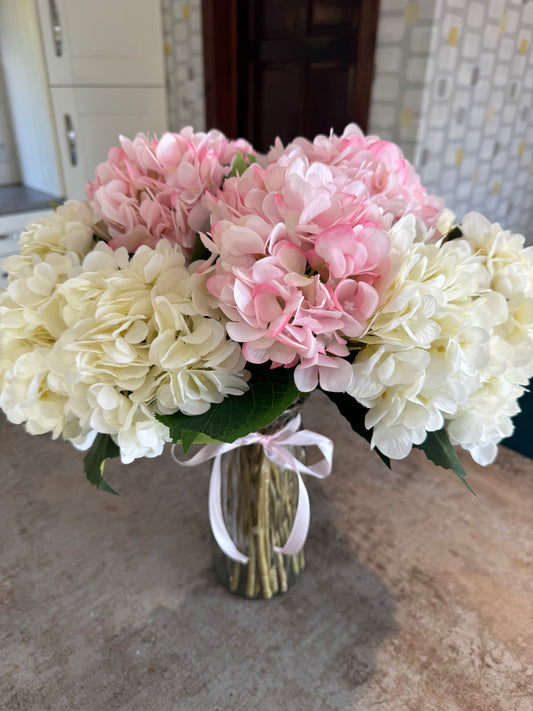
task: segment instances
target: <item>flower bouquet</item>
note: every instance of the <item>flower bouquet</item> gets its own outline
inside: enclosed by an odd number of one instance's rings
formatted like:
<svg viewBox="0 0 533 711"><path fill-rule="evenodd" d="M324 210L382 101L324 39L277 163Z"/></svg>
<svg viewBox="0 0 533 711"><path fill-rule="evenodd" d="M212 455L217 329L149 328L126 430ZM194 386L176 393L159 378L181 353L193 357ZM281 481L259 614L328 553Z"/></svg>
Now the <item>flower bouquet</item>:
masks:
<svg viewBox="0 0 533 711"><path fill-rule="evenodd" d="M20 254L4 260L9 284L0 296L0 405L11 422L25 424L28 433L61 436L84 450L87 479L102 490L113 491L102 475L105 459L119 456L124 463L161 454L167 442L207 445L188 464L215 457L210 495L211 522L218 546L217 571L233 590L264 598L285 589L304 563L302 548L309 520L308 501L300 473L325 476L331 468L332 443L320 435L299 430L298 402L319 387L385 462L406 457L413 446L422 448L432 461L454 470L465 483L465 473L452 445L461 445L482 465L494 461L499 440L511 434L519 399L533 373L533 248L524 248L524 239L471 212L457 226L439 198L428 195L398 147L349 125L342 135L317 136L312 142L299 137L285 147L278 139L267 156L258 155L246 140L230 141L218 131L167 133L159 141L140 134L132 141L122 137L86 188L86 202L68 201L49 216L32 222L20 238ZM310 467L303 463L302 446L317 444L324 458Z"/></svg>

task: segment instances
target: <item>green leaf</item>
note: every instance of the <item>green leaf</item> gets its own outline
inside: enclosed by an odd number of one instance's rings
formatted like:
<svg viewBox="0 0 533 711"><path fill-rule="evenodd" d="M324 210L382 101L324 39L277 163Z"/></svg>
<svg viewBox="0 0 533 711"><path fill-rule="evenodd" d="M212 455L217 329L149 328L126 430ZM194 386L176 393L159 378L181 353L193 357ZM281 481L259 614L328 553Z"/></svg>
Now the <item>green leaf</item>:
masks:
<svg viewBox="0 0 533 711"><path fill-rule="evenodd" d="M439 431L428 433L425 441L421 444L416 446L424 451L428 459L441 467L453 470L472 494L476 495L466 480L466 473L444 429Z"/></svg>
<svg viewBox="0 0 533 711"><path fill-rule="evenodd" d="M213 440L225 442L232 442L266 426L287 409L300 394L294 382L293 369L278 368L272 369L265 366L253 366L247 365L247 369L251 372L248 391L240 396L228 396L221 403L212 405L210 409L202 415L188 416L178 412L171 415L156 415L157 419L168 427L173 442L180 442L186 452L192 444L199 442L201 437L207 436Z"/></svg>
<svg viewBox="0 0 533 711"><path fill-rule="evenodd" d="M442 242L443 243L445 243L462 237L464 235L463 234L459 226L454 226L448 233L444 238Z"/></svg>
<svg viewBox="0 0 533 711"><path fill-rule="evenodd" d="M248 159L248 163L251 164L256 162L256 156L253 154L246 154L246 156Z"/></svg>
<svg viewBox="0 0 533 711"><path fill-rule="evenodd" d="M191 262L198 260L207 260L211 256L211 252L207 249L203 243L199 234L196 237L196 238L191 257Z"/></svg>
<svg viewBox="0 0 533 711"><path fill-rule="evenodd" d="M215 439L206 435L202 433L197 436L192 444L196 445L213 444L220 444L222 440Z"/></svg>
<svg viewBox="0 0 533 711"><path fill-rule="evenodd" d="M367 429L364 422L367 409L363 406L354 398L346 393L330 392L323 391L337 407L339 411L349 423L354 431L365 439L370 443L372 439L372 431ZM391 468L390 458L385 455L376 448L374 448L376 452L388 468Z"/></svg>
<svg viewBox="0 0 533 711"><path fill-rule="evenodd" d="M84 470L90 483L99 489L115 495L119 495L103 478L104 465L106 459L120 456L120 449L108 434L100 434L99 432L84 459Z"/></svg>
<svg viewBox="0 0 533 711"><path fill-rule="evenodd" d="M53 210L56 211L59 206L59 204L54 201L49 201L49 203Z"/></svg>
<svg viewBox="0 0 533 711"><path fill-rule="evenodd" d="M234 177L242 175L248 167L248 165L245 160L242 152L239 150L236 155L234 161L229 177Z"/></svg>

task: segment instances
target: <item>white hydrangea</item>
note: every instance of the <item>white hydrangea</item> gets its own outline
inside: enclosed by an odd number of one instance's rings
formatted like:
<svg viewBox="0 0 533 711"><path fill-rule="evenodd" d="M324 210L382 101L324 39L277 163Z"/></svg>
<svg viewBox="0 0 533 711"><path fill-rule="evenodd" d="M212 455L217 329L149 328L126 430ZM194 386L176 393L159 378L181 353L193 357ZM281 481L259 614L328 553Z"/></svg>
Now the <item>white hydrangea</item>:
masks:
<svg viewBox="0 0 533 711"><path fill-rule="evenodd" d="M465 240L470 244L473 251L482 261L489 275L491 289L505 301L506 307L505 317L498 321L493 327L488 348L489 362L480 370L478 386L447 423L447 431L453 444L458 444L467 449L478 463L486 465L494 461L497 453L497 445L500 440L511 435L513 430L512 417L519 412L518 398L522 395L533 373L533 247L526 247L523 236L505 231L497 224L491 224L486 218L476 213L470 213L462 220L461 227Z"/></svg>
<svg viewBox="0 0 533 711"><path fill-rule="evenodd" d="M443 428L446 419L456 414L460 406L479 385L479 373L489 362L487 343L494 324L503 322L507 315L505 300L499 294L487 294L488 274L480 257L473 254L466 241L454 241L441 245L416 241L416 226L412 217L405 217L391 231L392 243L401 258L395 279L389 286L384 302L361 340L366 345L356 357L353 366L353 379L348 392L369 410L365 420L366 427L373 428L372 444L389 457L397 459L407 456L413 444L422 444L428 432Z"/></svg>
<svg viewBox="0 0 533 711"><path fill-rule="evenodd" d="M85 439L90 434L90 428L82 428L78 419L72 411L66 397L60 395L50 387L48 380L51 348L36 347L32 350L24 352L17 357L10 370L6 372L2 389L0 393L0 406L6 413L10 421L19 424L25 422L27 431L33 434L51 433L54 439L62 435L77 442Z"/></svg>
<svg viewBox="0 0 533 711"><path fill-rule="evenodd" d="M62 253L70 252L75 254L82 259L92 248L94 244L93 237L95 230L96 219L87 202L81 202L74 200L70 200L57 208L55 212L42 218L38 218L29 224L26 229L20 236L20 251L23 258L33 255L44 257L50 253Z"/></svg>
<svg viewBox="0 0 533 711"><path fill-rule="evenodd" d="M490 359L489 364L481 370L479 385L458 409L457 413L447 420L446 429L451 442L469 451L474 460L480 464L485 465L492 463L497 455L497 445L503 439L511 435L514 427L512 419L520 410L518 399L524 392L524 388L514 381L508 364L512 358L512 347L497 336L492 336L489 343Z"/></svg>
<svg viewBox="0 0 533 711"><path fill-rule="evenodd" d="M7 287L0 295L0 405L10 420L17 423L26 422L27 430L33 434L51 432L54 438L62 435L77 441L87 435L73 418L65 398L51 390L48 383L49 363L54 344L66 327L62 317L64 302L57 288L79 264L79 258L73 253L50 253L44 259L34 254L24 265L25 277L21 276L22 268L15 278L10 279Z"/></svg>
<svg viewBox="0 0 533 711"><path fill-rule="evenodd" d="M54 224L52 250L23 255L11 264L16 271L0 301L0 324L2 328L2 353L0 363L0 405L13 422L25 422L28 430L35 433L50 432L55 436L63 435L79 447L89 446L95 432L109 433L120 447L122 460L126 463L140 456L158 456L168 438L168 429L155 419L155 412L168 413L180 410L188 414L200 414L229 394L242 394L248 387L243 376L244 360L239 345L228 340L214 303L198 295L204 286L207 275L196 273L196 266L186 267L180 247L161 240L154 249L142 246L131 258L124 248L114 251L101 241L80 261L83 251L78 237L61 240ZM64 221L64 232L72 222ZM41 223L38 231L45 240Z"/></svg>
<svg viewBox="0 0 533 711"><path fill-rule="evenodd" d="M518 380L524 384L533 376L533 246L525 247L524 236L505 231L497 224L491 224L486 218L476 213L468 213L460 224L465 239L471 246L475 254L480 256L490 276L490 288L501 295L506 299L508 311L507 319L494 331L502 339L511 345L509 366L513 369Z"/></svg>
<svg viewBox="0 0 533 711"><path fill-rule="evenodd" d="M248 388L242 378L244 360L239 345L227 339L224 326L216 320L199 314L193 296L202 278L185 267L183 254L177 246L161 240L154 249L143 246L129 259L124 248L114 251L101 242L84 261L81 274L62 285L61 291L68 305L63 315L69 328L59 344L65 353L75 354L77 382L111 381L119 391L130 391L130 398L136 401L152 401L157 412L170 413L179 409L187 414L198 414L208 410L211 403L220 402L227 394L239 394Z"/></svg>
<svg viewBox="0 0 533 711"><path fill-rule="evenodd" d="M82 259L93 246L93 216L87 204L74 201L69 201L55 212L31 223L20 239L21 254L9 257L3 261L2 267L8 274L8 286L0 295L0 390L4 387L5 376L19 356L40 347L51 347L66 327L62 318L62 298L56 287L79 269Z"/></svg>
<svg viewBox="0 0 533 711"><path fill-rule="evenodd" d="M154 418L153 408L147 403L137 403L111 383L95 383L87 388L87 402L89 406L90 414L89 421L92 428L98 432L110 434L114 439L120 448L121 460L126 464L137 458L158 456L162 453L165 443L169 441L168 429Z"/></svg>
<svg viewBox="0 0 533 711"><path fill-rule="evenodd" d="M441 213L437 221L436 227L438 232L442 235L446 235L452 228L455 222L456 218L455 213L448 208L444 208Z"/></svg>

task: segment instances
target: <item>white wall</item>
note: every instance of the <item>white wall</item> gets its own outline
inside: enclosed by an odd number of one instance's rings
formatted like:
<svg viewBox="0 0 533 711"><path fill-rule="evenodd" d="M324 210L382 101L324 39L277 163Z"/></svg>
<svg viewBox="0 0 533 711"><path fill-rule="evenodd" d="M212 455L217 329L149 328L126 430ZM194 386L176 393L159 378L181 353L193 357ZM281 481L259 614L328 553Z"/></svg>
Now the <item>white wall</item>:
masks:
<svg viewBox="0 0 533 711"><path fill-rule="evenodd" d="M14 184L20 181L20 175L15 144L12 129L9 109L1 63L0 66L0 185Z"/></svg>

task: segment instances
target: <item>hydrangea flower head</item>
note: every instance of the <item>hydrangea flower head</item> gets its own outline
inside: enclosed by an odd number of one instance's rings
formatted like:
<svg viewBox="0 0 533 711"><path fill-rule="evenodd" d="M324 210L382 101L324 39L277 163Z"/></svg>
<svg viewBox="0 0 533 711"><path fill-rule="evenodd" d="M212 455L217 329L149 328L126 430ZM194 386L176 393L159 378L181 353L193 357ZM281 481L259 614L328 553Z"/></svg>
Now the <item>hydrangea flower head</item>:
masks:
<svg viewBox="0 0 533 711"><path fill-rule="evenodd" d="M379 212L371 201L354 194L349 177L318 162L310 163L305 155L273 163L264 168L254 164L240 177L228 179L216 197L209 197L207 202L212 212L211 249L216 258L215 275L208 280L207 287L219 300L221 309L229 320L227 327L230 337L243 343L243 353L249 362L262 363L270 360L274 366L296 366L295 379L300 391L310 391L319 383L324 390L345 391L351 379L351 369L345 357L349 354L346 339L359 337L379 303L379 282L389 267L390 238L383 229Z"/></svg>
<svg viewBox="0 0 533 711"><path fill-rule="evenodd" d="M299 137L285 148L278 138L269 155L269 160L283 163L287 160L291 161L298 156L307 158L311 164L317 162L328 165L334 174L340 173L349 179L352 191L371 200L380 210L387 228L406 214L412 214L420 219L429 227L435 227L444 206L443 200L435 196L428 195L412 165L405 158L397 145L374 136L367 136L354 124L349 124L340 137L331 132L330 136L319 135L312 141Z"/></svg>
<svg viewBox="0 0 533 711"><path fill-rule="evenodd" d="M114 147L109 151L108 160L97 167L95 180L86 184L86 193L96 214L103 220L110 237L110 246L115 249L124 245L131 254L142 244L154 247L158 240L163 239L179 244L189 261L197 233L204 225L209 214L203 202L205 192L215 192L230 171L232 162L239 150L246 154L255 153L246 140L230 141L220 132L213 130L206 134L194 132L189 126L179 133L165 133L160 140L152 139L140 132L133 141L121 136L119 147Z"/></svg>

